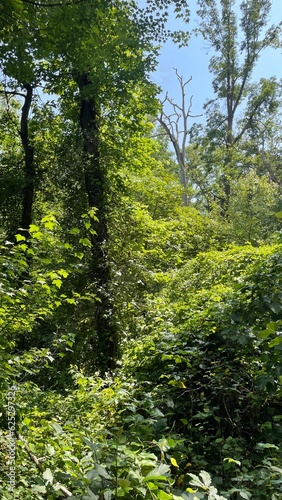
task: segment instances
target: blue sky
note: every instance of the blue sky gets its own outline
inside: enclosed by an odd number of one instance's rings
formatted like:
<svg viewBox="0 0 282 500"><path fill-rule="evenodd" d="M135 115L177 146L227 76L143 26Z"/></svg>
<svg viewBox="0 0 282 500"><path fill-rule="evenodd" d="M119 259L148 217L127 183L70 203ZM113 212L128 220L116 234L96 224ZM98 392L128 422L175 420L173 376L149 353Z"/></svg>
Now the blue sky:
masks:
<svg viewBox="0 0 282 500"><path fill-rule="evenodd" d="M177 68L179 74L183 76L185 80L192 76L192 80L186 88L186 93L188 100L193 94L193 103L192 114L200 114L204 103L208 98L212 98L212 76L209 72L208 68L209 60L211 54L205 47L205 43L201 37L196 38L192 36L188 47L180 49L170 41L163 46L160 53L158 71L151 76L153 81L163 88L164 95L167 91L169 95L175 102L179 102L179 86L173 68ZM276 76L282 79L282 49L268 49L261 55L254 72L254 81L258 81L262 77ZM196 26L196 0L192 0L190 5L191 15L189 26L185 25L178 20L175 20L172 13L168 28L172 29L181 28L190 31ZM282 0L273 0L270 24L279 23L282 19Z"/></svg>

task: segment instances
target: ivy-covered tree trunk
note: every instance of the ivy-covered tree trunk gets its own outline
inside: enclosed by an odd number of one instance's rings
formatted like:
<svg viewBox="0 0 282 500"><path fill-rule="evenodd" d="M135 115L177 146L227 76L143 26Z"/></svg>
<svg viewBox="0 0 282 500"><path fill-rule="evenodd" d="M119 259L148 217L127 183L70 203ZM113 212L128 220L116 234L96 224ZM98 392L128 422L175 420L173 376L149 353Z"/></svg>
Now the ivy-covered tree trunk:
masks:
<svg viewBox="0 0 282 500"><path fill-rule="evenodd" d="M93 323L94 327L93 336L89 340L98 349L97 356L100 370L104 372L113 368L117 357L118 345L118 339L117 330L114 322L110 297L110 267L107 252L108 230L106 212L106 180L105 169L101 162L99 133L98 114L92 83L88 80L88 75L85 73L80 76L78 81L81 99L80 108L80 123L83 135L83 143L85 187L90 208L96 208L98 220L92 222L91 247L92 263L91 261L92 276L96 290L96 298L95 309L93 313Z"/></svg>

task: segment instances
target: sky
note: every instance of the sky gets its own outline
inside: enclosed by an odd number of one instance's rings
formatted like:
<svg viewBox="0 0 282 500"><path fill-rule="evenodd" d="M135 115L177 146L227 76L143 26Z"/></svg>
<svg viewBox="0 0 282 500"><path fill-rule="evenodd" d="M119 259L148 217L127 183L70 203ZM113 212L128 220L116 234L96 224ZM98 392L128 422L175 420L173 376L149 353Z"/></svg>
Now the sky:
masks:
<svg viewBox="0 0 282 500"><path fill-rule="evenodd" d="M179 85L173 68L177 68L179 74L183 77L185 81L192 77L191 81L186 88L186 95L188 99L193 95L193 104L191 113L195 115L203 113L203 105L206 100L213 97L212 88L212 76L209 72L208 67L211 55L204 41L201 37L196 38L193 35L187 47L179 49L177 45L169 41L163 46L160 53L158 70L151 75L152 81L163 88L162 99L166 92L175 102L179 102L180 96ZM282 79L282 49L268 49L262 53L253 75L256 82L262 77L266 78L272 76L276 76ZM190 25L186 25L178 20L175 20L172 13L168 26L171 30L179 28L190 31L196 26L196 13L197 7L196 0L191 0L190 5L191 16L190 17ZM272 10L271 15L270 24L282 22L282 0L272 0ZM198 122L203 121L199 117Z"/></svg>

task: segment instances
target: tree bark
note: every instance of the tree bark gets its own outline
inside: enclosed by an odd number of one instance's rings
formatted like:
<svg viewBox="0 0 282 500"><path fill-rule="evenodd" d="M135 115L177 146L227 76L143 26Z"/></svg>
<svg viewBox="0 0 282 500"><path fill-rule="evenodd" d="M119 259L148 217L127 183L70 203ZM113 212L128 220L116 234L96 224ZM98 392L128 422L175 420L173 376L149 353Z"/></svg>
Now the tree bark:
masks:
<svg viewBox="0 0 282 500"><path fill-rule="evenodd" d="M93 317L94 330L89 342L96 348L99 367L103 373L114 368L118 353L118 338L117 329L114 323L110 295L110 267L107 253L108 231L106 212L106 180L105 169L101 162L100 155L99 124L99 117L94 93L91 88L92 84L85 73L79 76L78 83L81 98L80 107L80 122L83 138L84 174L86 191L90 208L96 208L98 221L92 221L92 228L95 234L91 234L92 278L96 288L96 296L95 311Z"/></svg>
<svg viewBox="0 0 282 500"><path fill-rule="evenodd" d="M26 84L24 88L26 92L21 114L20 133L24 153L25 175L25 185L23 191L23 197L22 212L20 226L20 232L26 237L28 237L28 232L30 225L32 222L32 211L34 199L35 166L34 163L34 147L30 144L29 127L29 115L32 102L33 88L30 84Z"/></svg>

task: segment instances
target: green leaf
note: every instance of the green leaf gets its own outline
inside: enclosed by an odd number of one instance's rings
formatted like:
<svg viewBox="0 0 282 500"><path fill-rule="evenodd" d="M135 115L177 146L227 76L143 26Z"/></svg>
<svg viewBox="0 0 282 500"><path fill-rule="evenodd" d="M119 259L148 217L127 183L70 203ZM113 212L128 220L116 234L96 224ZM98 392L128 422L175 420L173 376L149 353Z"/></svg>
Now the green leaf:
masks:
<svg viewBox="0 0 282 500"><path fill-rule="evenodd" d="M106 479L111 479L111 477L108 473L104 467L99 464L95 464L95 470L97 471L98 475Z"/></svg>
<svg viewBox="0 0 282 500"><path fill-rule="evenodd" d="M52 484L53 482L53 475L50 469L48 467L43 473L43 478L48 482L46 483Z"/></svg>
<svg viewBox="0 0 282 500"><path fill-rule="evenodd" d="M269 347L271 348L281 344L282 342L282 335L277 336L275 339L274 339L269 342Z"/></svg>
<svg viewBox="0 0 282 500"><path fill-rule="evenodd" d="M66 302L70 304L76 305L76 300L72 298L68 298L67 297Z"/></svg>
<svg viewBox="0 0 282 500"><path fill-rule="evenodd" d="M51 423L51 424L54 429L56 433L56 434L60 435L64 433L63 429L62 428L58 423L54 422Z"/></svg>
<svg viewBox="0 0 282 500"><path fill-rule="evenodd" d="M26 239L23 235L19 234L16 234L16 240L17 242L21 241L25 241Z"/></svg>
<svg viewBox="0 0 282 500"><path fill-rule="evenodd" d="M87 491L88 497L84 496L86 497L82 497L86 500L99 500L99 496L94 494L90 489L91 488L87 488Z"/></svg>
<svg viewBox="0 0 282 500"><path fill-rule="evenodd" d="M41 240L43 236L43 233L40 231L36 231L38 232L34 232L32 235L33 238L36 239Z"/></svg>
<svg viewBox="0 0 282 500"><path fill-rule="evenodd" d="M64 278L67 278L69 274L66 270L62 269L61 269L57 271L58 274Z"/></svg>
<svg viewBox="0 0 282 500"><path fill-rule="evenodd" d="M29 231L32 233L35 232L40 231L40 229L37 225L31 224L30 227Z"/></svg>
<svg viewBox="0 0 282 500"><path fill-rule="evenodd" d="M112 498L112 491L108 490L109 491L105 491L103 494L104 498L104 500L111 500Z"/></svg>
<svg viewBox="0 0 282 500"><path fill-rule="evenodd" d="M46 494L47 491L45 486L43 485L34 485L36 486L32 486L32 491L44 494Z"/></svg>
<svg viewBox="0 0 282 500"><path fill-rule="evenodd" d="M271 302L269 306L272 311L276 314L279 314L281 312L282 308L282 307L281 303L275 302Z"/></svg>
<svg viewBox="0 0 282 500"><path fill-rule="evenodd" d="M174 459L176 458L171 457L170 459L171 463L173 466L178 468L179 466L176 460Z"/></svg>
<svg viewBox="0 0 282 500"><path fill-rule="evenodd" d="M62 284L62 280L58 278L56 280L55 278L52 282L52 284L54 284L57 288L61 288Z"/></svg>
<svg viewBox="0 0 282 500"><path fill-rule="evenodd" d="M192 486L196 486L197 488L201 488L206 490L207 488L205 484L199 479L199 477L194 474L190 473L187 474L193 479L189 481Z"/></svg>
<svg viewBox="0 0 282 500"><path fill-rule="evenodd" d="M246 491L242 490L240 490L239 493L240 497L244 499L249 500L252 496L252 494Z"/></svg>
<svg viewBox="0 0 282 500"><path fill-rule="evenodd" d="M76 257L81 260L83 259L84 255L84 253L80 252L76 252L74 253L75 257Z"/></svg>
<svg viewBox="0 0 282 500"><path fill-rule="evenodd" d="M159 490L157 493L157 497L161 500L172 500L173 498L172 494L169 494L162 490Z"/></svg>
<svg viewBox="0 0 282 500"><path fill-rule="evenodd" d="M274 449L278 451L279 451L279 448L275 445L272 443L259 443L254 447L259 450L270 449Z"/></svg>
<svg viewBox="0 0 282 500"><path fill-rule="evenodd" d="M55 454L55 450L53 446L49 444L47 444L46 447L46 449L48 453L50 456L54 456Z"/></svg>
<svg viewBox="0 0 282 500"><path fill-rule="evenodd" d="M87 238L80 238L79 243L80 243L84 246L90 248L91 248L92 245L90 240Z"/></svg>
<svg viewBox="0 0 282 500"><path fill-rule="evenodd" d="M201 478L203 482L203 483L207 489L211 484L211 478L210 474L205 471L202 470L199 475Z"/></svg>
<svg viewBox="0 0 282 500"><path fill-rule="evenodd" d="M97 444L96 444L92 442L87 438L83 436L83 438L82 438L85 444L91 448L96 454L99 449L101 445ZM82 379L83 381L85 380L83 379Z"/></svg>
<svg viewBox="0 0 282 500"><path fill-rule="evenodd" d="M159 466L148 473L146 477L143 479L145 482L155 480L167 480L166 474L167 475L169 471L170 473L170 468L168 465L164 464L160 464Z"/></svg>
<svg viewBox="0 0 282 500"><path fill-rule="evenodd" d="M279 324L281 324L280 320L276 322L272 321L274 322L270 322L266 325L266 329L259 332L258 335L260 338L265 339L270 335L276 332L276 330Z"/></svg>
<svg viewBox="0 0 282 500"><path fill-rule="evenodd" d="M228 463L234 463L240 466L241 466L241 462L233 459L234 458L224 458L224 461L228 461Z"/></svg>
<svg viewBox="0 0 282 500"><path fill-rule="evenodd" d="M131 487L132 484L131 481L130 481L126 479L120 478L119 480L118 478L118 483L123 489L127 489Z"/></svg>

